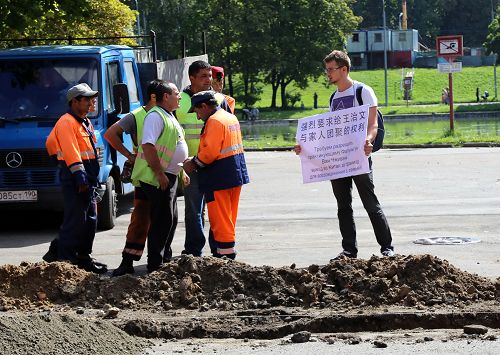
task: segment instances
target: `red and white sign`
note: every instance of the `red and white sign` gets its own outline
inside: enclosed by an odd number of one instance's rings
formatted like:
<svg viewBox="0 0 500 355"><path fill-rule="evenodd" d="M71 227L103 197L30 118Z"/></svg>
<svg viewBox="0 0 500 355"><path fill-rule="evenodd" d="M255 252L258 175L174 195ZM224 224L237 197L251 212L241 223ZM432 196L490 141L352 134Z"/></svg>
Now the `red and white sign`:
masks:
<svg viewBox="0 0 500 355"><path fill-rule="evenodd" d="M437 51L437 57L452 57L463 56L463 35L455 35L453 36L438 36L436 41Z"/></svg>

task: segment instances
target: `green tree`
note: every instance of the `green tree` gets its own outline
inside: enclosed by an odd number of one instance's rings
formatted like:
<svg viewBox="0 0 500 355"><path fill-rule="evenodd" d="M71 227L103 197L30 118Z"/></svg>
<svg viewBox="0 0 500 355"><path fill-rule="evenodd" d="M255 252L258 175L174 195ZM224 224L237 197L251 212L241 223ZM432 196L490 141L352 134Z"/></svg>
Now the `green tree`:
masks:
<svg viewBox="0 0 500 355"><path fill-rule="evenodd" d="M282 108L287 108L288 103L286 89L289 84L294 82L301 88L306 88L308 78L319 76L322 72L321 59L333 49L344 49L346 35L356 28L360 19L353 15L351 8L352 0L278 0L273 2L271 12L268 16L270 23L270 40L263 49L264 67L266 74L266 81L270 83L273 91L272 96L271 107L276 107L276 100L278 88L280 92Z"/></svg>
<svg viewBox="0 0 500 355"><path fill-rule="evenodd" d="M488 28L489 33L486 38L484 45L486 47L488 54L492 53L499 54L500 52L500 15L497 14L493 20L490 24Z"/></svg>
<svg viewBox="0 0 500 355"><path fill-rule="evenodd" d="M50 38L71 36L76 37L87 37L128 36L132 34L132 30L135 20L136 12L117 0L89 0L79 1L76 7L74 1L66 0L0 0L0 38L11 39L38 38ZM0 45L7 46L16 46L15 42L2 42ZM134 42L126 39L117 41L117 43L131 44ZM100 43L109 43L108 39Z"/></svg>

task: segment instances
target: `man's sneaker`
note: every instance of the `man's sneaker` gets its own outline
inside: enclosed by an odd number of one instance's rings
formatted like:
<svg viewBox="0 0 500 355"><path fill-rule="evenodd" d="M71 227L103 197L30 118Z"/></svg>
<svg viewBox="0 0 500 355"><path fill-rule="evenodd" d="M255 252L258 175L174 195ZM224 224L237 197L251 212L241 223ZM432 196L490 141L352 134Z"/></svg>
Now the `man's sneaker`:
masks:
<svg viewBox="0 0 500 355"><path fill-rule="evenodd" d="M338 260L346 258L350 258L353 259L357 258L357 255L344 250L340 253L334 258L329 261L331 261Z"/></svg>
<svg viewBox="0 0 500 355"><path fill-rule="evenodd" d="M395 254L393 250L388 248L389 249L384 249L381 253L383 257L391 257L395 256Z"/></svg>

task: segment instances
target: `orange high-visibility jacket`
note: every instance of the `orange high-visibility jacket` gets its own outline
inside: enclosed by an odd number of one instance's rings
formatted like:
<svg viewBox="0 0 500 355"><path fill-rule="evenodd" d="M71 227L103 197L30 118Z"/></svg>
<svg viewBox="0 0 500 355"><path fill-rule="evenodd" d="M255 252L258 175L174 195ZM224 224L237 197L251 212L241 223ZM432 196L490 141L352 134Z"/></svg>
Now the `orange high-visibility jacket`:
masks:
<svg viewBox="0 0 500 355"><path fill-rule="evenodd" d="M90 139L97 143L92 125L89 120L87 128L82 121L84 120L69 113L62 115L59 119L49 135L46 142L46 147L50 156L55 155L59 161L64 161L69 170L73 173L78 170L85 171L94 175L95 171L91 172L86 169L86 165L90 162L97 162L96 153Z"/></svg>
<svg viewBox="0 0 500 355"><path fill-rule="evenodd" d="M222 109L218 108L207 120L201 134L198 154L195 158L196 163L202 168L199 169L200 179L200 190L206 194L208 203L213 199L213 191L221 190L243 185L248 183L249 179L244 155L242 139L239 122L235 116Z"/></svg>
<svg viewBox="0 0 500 355"><path fill-rule="evenodd" d="M235 99L232 97L228 95L224 95L225 98L231 111L231 113L235 114Z"/></svg>

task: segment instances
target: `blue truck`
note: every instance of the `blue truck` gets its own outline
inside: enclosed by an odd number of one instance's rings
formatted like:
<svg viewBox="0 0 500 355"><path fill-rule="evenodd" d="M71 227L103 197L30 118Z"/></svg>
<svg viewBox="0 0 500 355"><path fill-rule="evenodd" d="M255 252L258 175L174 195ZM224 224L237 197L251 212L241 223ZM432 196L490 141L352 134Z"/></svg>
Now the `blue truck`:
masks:
<svg viewBox="0 0 500 355"><path fill-rule="evenodd" d="M47 153L45 147L45 140L58 119L68 108L65 95L68 89L74 85L84 82L99 93L96 110L89 115L96 132L98 154L101 168L99 178L103 192L103 199L98 205L98 221L100 229L109 229L114 226L117 212L117 196L132 192L134 187L128 183L122 183L119 178L125 158L109 146L103 137L107 128L125 114L143 104L143 89L147 81L163 76L175 76L176 85L184 85L187 80L185 68L192 60L182 60L160 67L158 62L139 63L132 48L120 45L91 46L60 45L56 46L34 46L0 50L0 209L59 210L63 208L57 165ZM124 144L132 150L132 142L129 135L123 135Z"/></svg>

